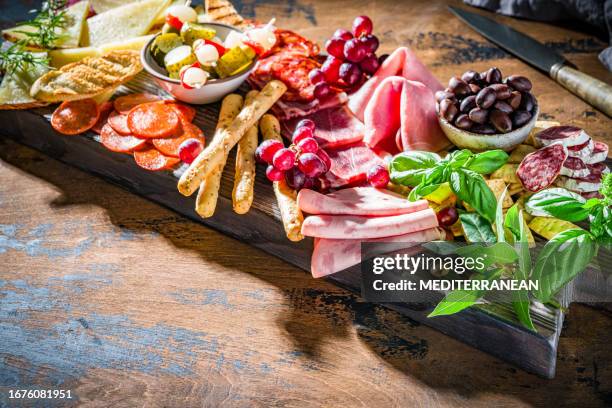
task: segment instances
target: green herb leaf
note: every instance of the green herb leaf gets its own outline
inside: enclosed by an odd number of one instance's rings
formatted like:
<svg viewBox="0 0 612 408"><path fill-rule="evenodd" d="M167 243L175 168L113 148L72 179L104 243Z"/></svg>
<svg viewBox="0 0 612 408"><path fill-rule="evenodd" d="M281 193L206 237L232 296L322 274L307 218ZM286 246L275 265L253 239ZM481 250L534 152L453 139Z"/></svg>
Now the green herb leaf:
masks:
<svg viewBox="0 0 612 408"><path fill-rule="evenodd" d="M476 154L469 162L466 167L468 169L481 174L490 174L504 165L507 161L509 157L507 153L502 150L492 150Z"/></svg>
<svg viewBox="0 0 612 408"><path fill-rule="evenodd" d="M473 157L473 153L470 150L465 149L461 150L458 150L451 153L446 158L451 168L455 169L463 167L467 162L467 161Z"/></svg>
<svg viewBox="0 0 612 408"><path fill-rule="evenodd" d="M396 155L392 160L389 166L390 172L390 178L393 183L408 186L414 186L418 185L426 174L428 170L441 160L440 156L435 153L420 151L410 151Z"/></svg>
<svg viewBox="0 0 612 408"><path fill-rule="evenodd" d="M495 220L496 206L497 202L493 193L490 189L481 175L470 170L462 169L455 169L450 176L450 187L459 199L467 203L492 224Z"/></svg>
<svg viewBox="0 0 612 408"><path fill-rule="evenodd" d="M520 235L520 230L521 226L519 220L519 211L518 204L514 204L507 212L503 226L511 232L515 239L515 242L519 241Z"/></svg>
<svg viewBox="0 0 612 408"><path fill-rule="evenodd" d="M519 211L517 222L519 226L519 232L516 247L518 253L519 265L516 278L522 281L528 280L532 268L529 247L527 228L524 221L522 211ZM519 321L527 328L533 331L536 331L531 318L529 308L530 304L529 295L527 290L521 290L513 292L513 306L517 314Z"/></svg>
<svg viewBox="0 0 612 408"><path fill-rule="evenodd" d="M486 243L496 243L496 238L490 223L483 217L476 213L465 213L459 215L459 216L467 241L471 243L483 242Z"/></svg>
<svg viewBox="0 0 612 408"><path fill-rule="evenodd" d="M550 216L571 222L578 222L586 219L589 214L589 210L584 208L586 200L578 194L574 193L562 188L551 188L539 192L530 197L525 206L526 210L531 214L537 216Z"/></svg>
<svg viewBox="0 0 612 408"><path fill-rule="evenodd" d="M590 224L590 229L591 233L595 236L598 241L603 242L607 241L608 239L612 238L612 211L610 207L602 203L595 208L591 209Z"/></svg>
<svg viewBox="0 0 612 408"><path fill-rule="evenodd" d="M585 269L596 253L596 246L592 236L589 232L581 229L571 229L560 233L553 237L544 247L541 251L536 262L533 274L532 279L539 281L539 288L533 293L539 300L545 303L564 286Z"/></svg>
<svg viewBox="0 0 612 408"><path fill-rule="evenodd" d="M505 242L504 222L503 215L503 204L505 197L507 193L507 187L506 187L497 201L496 211L495 216L495 225L497 238L498 242Z"/></svg>
<svg viewBox="0 0 612 408"><path fill-rule="evenodd" d="M476 259L477 257L483 258L482 262L486 268L495 264L499 266L511 264L518 260L518 255L516 251L512 246L505 242L499 242L489 246L481 244L474 244L458 248L456 252L460 257Z"/></svg>

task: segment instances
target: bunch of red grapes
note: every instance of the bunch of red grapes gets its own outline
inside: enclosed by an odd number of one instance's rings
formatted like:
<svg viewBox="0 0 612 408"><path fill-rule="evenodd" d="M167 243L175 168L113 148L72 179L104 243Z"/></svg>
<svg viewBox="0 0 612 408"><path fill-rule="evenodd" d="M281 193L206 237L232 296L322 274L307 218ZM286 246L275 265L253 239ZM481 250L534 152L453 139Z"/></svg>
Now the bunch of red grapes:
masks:
<svg viewBox="0 0 612 408"><path fill-rule="evenodd" d="M321 149L314 137L315 123L309 119L305 119L299 122L292 136L292 145L286 148L282 142L277 140L267 140L261 143L256 150L255 155L258 162L268 164L266 175L270 181L280 181L284 179L292 189L299 190L303 188L320 189L319 177L325 174L331 167L331 160L325 151Z"/></svg>
<svg viewBox="0 0 612 408"><path fill-rule="evenodd" d="M379 40L372 34L373 24L370 18L366 16L359 16L353 21L352 32L342 29L337 29L332 37L326 42L325 46L328 56L320 68L313 69L309 74L309 79L314 86L314 96L321 101L333 93L332 87L349 92L357 89L367 78L375 73L382 62L375 53L379 46Z"/></svg>

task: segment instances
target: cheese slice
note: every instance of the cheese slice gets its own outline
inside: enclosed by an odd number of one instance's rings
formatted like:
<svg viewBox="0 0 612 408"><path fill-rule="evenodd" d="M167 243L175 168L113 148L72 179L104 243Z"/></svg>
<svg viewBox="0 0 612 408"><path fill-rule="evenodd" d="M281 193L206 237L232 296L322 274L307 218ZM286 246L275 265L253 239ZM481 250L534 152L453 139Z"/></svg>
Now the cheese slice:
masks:
<svg viewBox="0 0 612 408"><path fill-rule="evenodd" d="M98 47L101 53L104 54L111 51L122 50L131 50L140 51L145 45L154 35L151 34L128 39L126 40L108 43L109 44L104 44Z"/></svg>
<svg viewBox="0 0 612 408"><path fill-rule="evenodd" d="M107 11L92 17L87 20L87 24L89 29L89 45L96 46L129 39L147 34L154 23L156 17L161 11L166 9L171 0L144 0L139 2L127 4Z"/></svg>
<svg viewBox="0 0 612 408"><path fill-rule="evenodd" d="M5 109L25 109L37 106L43 106L46 104L38 101L30 96L30 89L35 80L49 71L49 68L45 66L32 64L27 66L21 71L5 75L0 85L0 110ZM41 57L46 54L40 53Z"/></svg>
<svg viewBox="0 0 612 408"><path fill-rule="evenodd" d="M66 8L66 26L58 30L58 40L53 44L53 48L71 48L78 47L81 37L85 20L88 14L90 5L89 1L81 1ZM2 31L3 37L7 40L12 42L27 39L27 36L19 31L36 32L37 28L31 26L26 25L19 26Z"/></svg>
<svg viewBox="0 0 612 408"><path fill-rule="evenodd" d="M50 65L55 68L59 68L70 63L77 62L87 57L96 57L101 55L100 50L95 47L84 47L80 48L63 49L55 50L49 52Z"/></svg>
<svg viewBox="0 0 612 408"><path fill-rule="evenodd" d="M128 3L133 3L133 1L117 0L91 0L92 7L97 14L101 14L112 9L117 8L124 5Z"/></svg>

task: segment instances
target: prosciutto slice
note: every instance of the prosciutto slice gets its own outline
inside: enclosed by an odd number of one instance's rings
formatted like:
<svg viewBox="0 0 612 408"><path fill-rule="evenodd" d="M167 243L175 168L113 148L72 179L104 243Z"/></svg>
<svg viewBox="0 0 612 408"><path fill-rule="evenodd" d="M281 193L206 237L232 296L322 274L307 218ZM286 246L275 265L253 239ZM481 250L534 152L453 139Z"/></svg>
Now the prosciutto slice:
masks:
<svg viewBox="0 0 612 408"><path fill-rule="evenodd" d="M367 145L372 147L380 144L389 139L395 140L398 151L414 150L439 151L449 146L450 143L439 126L436 112L434 95L431 89L419 82L412 81L398 76L392 76L383 80L376 89L367 105L364 121L366 130L364 140Z"/></svg>
<svg viewBox="0 0 612 408"><path fill-rule="evenodd" d="M326 150L331 160L331 168L321 179L321 184L324 189L339 188L351 185L355 185L366 180L369 169L378 164L383 164L382 158L372 149L362 143L334 150Z"/></svg>
<svg viewBox="0 0 612 408"><path fill-rule="evenodd" d="M351 110L359 119L363 121L366 107L372 96L380 84L387 78L391 76L401 76L408 80L421 82L434 93L439 90L443 89L442 85L438 81L415 55L413 51L406 47L400 47L393 52L384 62L375 74L367 81L363 85L357 92L350 96L348 105Z"/></svg>
<svg viewBox="0 0 612 408"><path fill-rule="evenodd" d="M361 253L361 244L362 240L354 239L325 239L317 238L315 241L311 262L311 274L316 278L327 276L345 269L360 263L362 258ZM402 243L401 247L395 247L396 250L407 249L421 243L445 239L445 234L441 228L432 228L398 236L369 240L367 242L379 242Z"/></svg>
<svg viewBox="0 0 612 408"><path fill-rule="evenodd" d="M412 202L401 196L392 192L371 187L354 187L341 190L325 195L309 189L303 189L299 192L297 200L299 208L304 212L310 214L349 215L378 216L386 216L404 214L424 210L428 208L428 202L424 200Z"/></svg>

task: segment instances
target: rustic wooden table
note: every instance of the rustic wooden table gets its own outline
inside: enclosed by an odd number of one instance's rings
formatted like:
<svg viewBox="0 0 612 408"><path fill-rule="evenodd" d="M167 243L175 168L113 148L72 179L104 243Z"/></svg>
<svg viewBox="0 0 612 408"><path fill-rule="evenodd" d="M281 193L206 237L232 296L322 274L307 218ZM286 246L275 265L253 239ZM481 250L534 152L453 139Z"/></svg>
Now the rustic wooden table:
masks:
<svg viewBox="0 0 612 408"><path fill-rule="evenodd" d="M88 406L466 406L604 406L612 404L612 354L610 346L611 313L572 304L560 342L556 379L544 381L379 306L361 302L359 298L252 248L2 137L0 141L0 406L34 404L8 400L8 389L71 389L73 401ZM409 44L441 80L471 67L479 70L495 65L507 73L521 73L532 77L545 117L582 126L593 136L611 143L610 120L526 65L504 53L453 18L445 8L447 1L281 1L243 1L239 8L244 15L264 20L276 15L280 26L291 28L321 42L337 27L347 27L355 14L370 14L386 52L401 44ZM597 61L596 54L605 44L583 33L548 25L497 17L561 51L582 70L612 83L612 77ZM53 405L48 399L39 406Z"/></svg>

